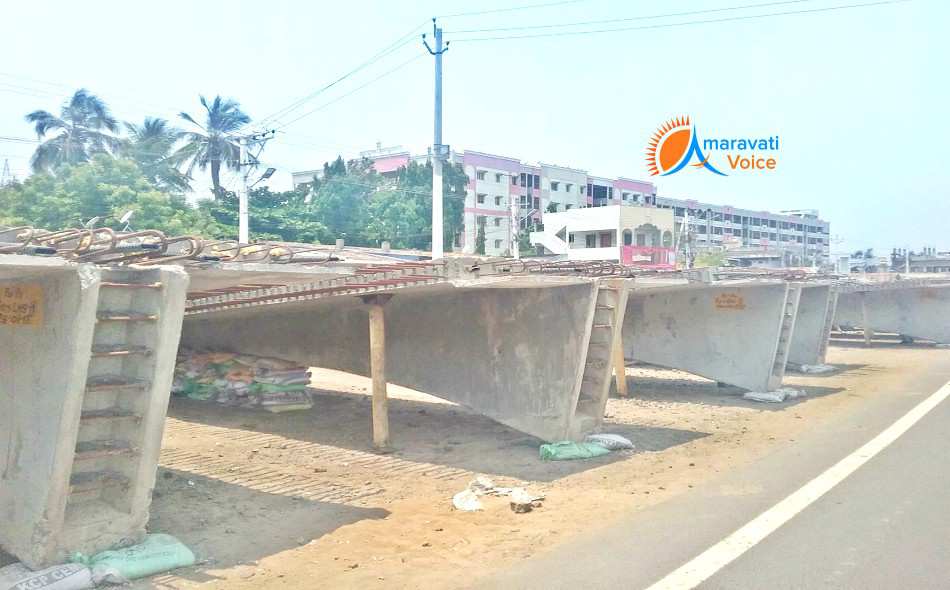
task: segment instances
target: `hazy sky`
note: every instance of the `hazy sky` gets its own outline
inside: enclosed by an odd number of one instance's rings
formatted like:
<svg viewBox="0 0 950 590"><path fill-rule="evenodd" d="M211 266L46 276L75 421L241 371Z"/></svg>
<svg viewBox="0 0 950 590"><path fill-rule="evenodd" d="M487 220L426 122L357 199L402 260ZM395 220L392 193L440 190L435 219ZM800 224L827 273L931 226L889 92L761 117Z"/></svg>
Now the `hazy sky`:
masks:
<svg viewBox="0 0 950 590"><path fill-rule="evenodd" d="M677 115L691 115L703 137L781 136L775 172L719 177L694 167L656 180L659 194L760 209L817 208L832 224L835 252L874 246L882 255L893 246L950 248L950 168L945 161L950 99L950 9L945 1L929 0L766 18L616 32L474 42L464 38L639 27L856 4L863 0L809 0L738 10L562 28L469 33L464 30L622 19L767 3L763 0L729 0L649 2L579 0L550 6L441 18L447 40L455 39L445 59L444 141L452 146L583 168L596 175L649 178L643 155L649 137L662 122ZM70 91L82 86L103 97L121 119L139 121L147 114L173 118L180 109L198 114L198 94L235 97L255 120L263 119L339 77L417 27L421 33L431 16L539 4L545 0L485 0L304 2L300 1L11 1L5 2L0 73L0 136L33 137L22 116L37 107L55 111ZM276 189L289 186L289 170L312 169L341 152L346 158L379 142L423 151L432 138L432 61L415 38L385 58L326 91L281 120L285 123L321 105L328 105L287 126L267 148L264 160L281 171L271 183ZM27 168L31 145L0 140L0 155L21 177ZM422 57L361 89L356 89L418 55Z"/></svg>

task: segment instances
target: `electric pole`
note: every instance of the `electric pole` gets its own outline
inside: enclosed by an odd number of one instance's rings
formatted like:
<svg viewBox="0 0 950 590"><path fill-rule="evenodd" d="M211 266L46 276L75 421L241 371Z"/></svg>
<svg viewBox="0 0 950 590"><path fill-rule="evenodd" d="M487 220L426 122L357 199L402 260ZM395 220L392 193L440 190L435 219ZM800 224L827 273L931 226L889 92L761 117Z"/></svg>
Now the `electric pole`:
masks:
<svg viewBox="0 0 950 590"><path fill-rule="evenodd" d="M432 189L432 247L431 258L435 260L443 257L443 191L442 174L443 163L448 151L448 146L442 145L442 56L448 49L448 41L443 48L442 29L435 24L437 19L433 18L433 33L435 40L435 49L431 48L426 40L424 33L422 36L423 44L431 55L435 58L434 124L434 138L432 150L432 166L433 170Z"/></svg>
<svg viewBox="0 0 950 590"><path fill-rule="evenodd" d="M511 242L511 253L514 259L520 259L520 250L519 246L520 232L520 221L519 200L516 195L511 195L510 214L511 212L511 233L512 237Z"/></svg>
<svg viewBox="0 0 950 590"><path fill-rule="evenodd" d="M262 152L267 141L274 136L276 130L268 130L237 138L240 147L239 158L239 168L245 169L242 175L242 183L239 193L239 232L238 241L242 244L249 244L249 193L250 189L249 180L252 168L256 167L259 162L258 158ZM252 146L260 146L256 154L251 154Z"/></svg>

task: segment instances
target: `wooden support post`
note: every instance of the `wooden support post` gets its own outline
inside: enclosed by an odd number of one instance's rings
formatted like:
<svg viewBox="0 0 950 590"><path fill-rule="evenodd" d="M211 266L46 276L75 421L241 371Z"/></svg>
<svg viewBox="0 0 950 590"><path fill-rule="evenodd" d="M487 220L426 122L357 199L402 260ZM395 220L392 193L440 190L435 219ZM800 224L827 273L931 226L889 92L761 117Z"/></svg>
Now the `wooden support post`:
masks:
<svg viewBox="0 0 950 590"><path fill-rule="evenodd" d="M372 413L373 445L380 450L385 450L389 448L389 425L387 384L385 370L386 355L385 348L385 334L384 305L391 296L387 295L376 295L362 298L369 307L369 326L370 366L372 381Z"/></svg>
<svg viewBox="0 0 950 590"><path fill-rule="evenodd" d="M873 335L873 331L870 325L869 318L869 314L866 301L866 296L862 294L861 301L862 323L864 334L864 341L866 346L871 346L871 342Z"/></svg>
<svg viewBox="0 0 950 590"><path fill-rule="evenodd" d="M615 338L612 354L613 364L615 375L617 393L619 397L627 397L628 393L627 383L625 369L625 363L622 338ZM620 325L616 329L621 330Z"/></svg>

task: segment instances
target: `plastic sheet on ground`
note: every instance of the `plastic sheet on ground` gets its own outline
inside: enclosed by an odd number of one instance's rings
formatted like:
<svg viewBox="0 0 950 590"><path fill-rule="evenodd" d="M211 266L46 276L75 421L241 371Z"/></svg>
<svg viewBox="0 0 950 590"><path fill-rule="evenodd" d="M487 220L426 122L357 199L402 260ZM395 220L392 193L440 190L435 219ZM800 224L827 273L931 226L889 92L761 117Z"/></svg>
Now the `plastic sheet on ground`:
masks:
<svg viewBox="0 0 950 590"><path fill-rule="evenodd" d="M10 565L0 568L0 590L86 590L94 587L91 569L82 564L72 563L53 566L45 569L33 571L18 562Z"/></svg>
<svg viewBox="0 0 950 590"><path fill-rule="evenodd" d="M544 444L540 446L540 459L548 461L587 459L609 454L610 450L599 444L584 442L579 443L570 441L555 442L557 443Z"/></svg>
<svg viewBox="0 0 950 590"><path fill-rule="evenodd" d="M161 534L148 534L142 543L124 548L105 551L88 558L78 553L73 560L88 566L92 571L92 579L97 585L105 583L124 584L136 579L195 564L195 557L191 550L171 535Z"/></svg>
<svg viewBox="0 0 950 590"><path fill-rule="evenodd" d="M311 376L307 368L292 361L267 357L220 352L198 352L182 350L179 354L172 391L177 395L204 401L214 401L225 405L249 408L261 408L273 412L312 409L312 398L307 386Z"/></svg>
<svg viewBox="0 0 950 590"><path fill-rule="evenodd" d="M485 509L479 498L481 496L507 496L511 498L512 510L519 512L525 512L530 511L531 507L544 499L543 495L532 494L522 487L504 487L498 486L489 477L479 476L470 482L466 489L453 496L453 506L459 511L477 511ZM516 510L516 505L523 508Z"/></svg>
<svg viewBox="0 0 950 590"><path fill-rule="evenodd" d="M798 390L791 388L780 388L770 392L748 392L743 395L743 399L760 402L779 403L803 397L807 394L802 390Z"/></svg>

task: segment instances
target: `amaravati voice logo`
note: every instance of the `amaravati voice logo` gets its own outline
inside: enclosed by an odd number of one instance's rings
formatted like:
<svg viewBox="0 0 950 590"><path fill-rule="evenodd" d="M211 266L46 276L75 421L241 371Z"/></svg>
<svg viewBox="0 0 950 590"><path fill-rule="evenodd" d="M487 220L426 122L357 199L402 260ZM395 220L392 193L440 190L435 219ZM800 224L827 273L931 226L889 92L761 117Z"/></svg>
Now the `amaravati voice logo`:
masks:
<svg viewBox="0 0 950 590"><path fill-rule="evenodd" d="M666 176L676 173L688 165L697 168L704 168L718 175L725 176L710 160L710 155L718 151L742 152L747 150L774 151L779 149L779 136L771 136L767 138L725 138L700 140L694 123L687 117L677 117L661 125L650 139L646 154L648 168L651 176ZM741 153L726 153L727 166L734 171L774 171L778 162L774 156L759 156L753 151L748 155Z"/></svg>

